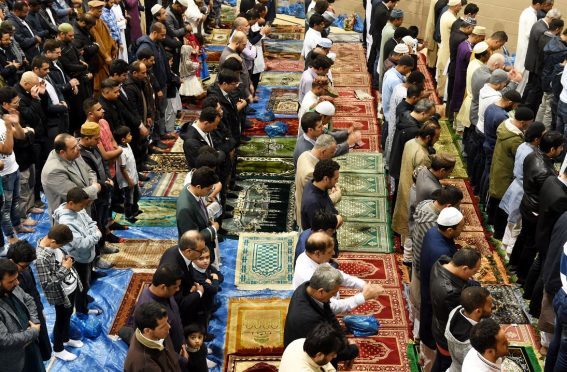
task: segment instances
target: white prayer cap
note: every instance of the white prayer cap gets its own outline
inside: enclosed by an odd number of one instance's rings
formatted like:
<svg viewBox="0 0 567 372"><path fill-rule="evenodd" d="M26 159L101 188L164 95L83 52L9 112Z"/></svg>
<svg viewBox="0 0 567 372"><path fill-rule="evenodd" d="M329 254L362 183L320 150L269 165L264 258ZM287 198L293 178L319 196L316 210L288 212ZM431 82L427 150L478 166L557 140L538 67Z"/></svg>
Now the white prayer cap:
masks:
<svg viewBox="0 0 567 372"><path fill-rule="evenodd" d="M327 101L323 101L323 102L318 103L315 108L316 112L322 115L330 116L334 116L335 112L335 107L332 103Z"/></svg>
<svg viewBox="0 0 567 372"><path fill-rule="evenodd" d="M437 222L438 225L448 227L457 225L462 221L463 217L462 213L457 209L453 207L447 207L442 210L438 217Z"/></svg>
<svg viewBox="0 0 567 372"><path fill-rule="evenodd" d="M332 42L330 39L326 38L323 38L319 40L318 45L319 46L323 48L331 49L333 43Z"/></svg>
<svg viewBox="0 0 567 372"><path fill-rule="evenodd" d="M186 0L175 0L175 2L176 2L183 6L187 8L188 6L188 1Z"/></svg>
<svg viewBox="0 0 567 372"><path fill-rule="evenodd" d="M412 37L408 35L402 38L403 43L408 44L408 46L411 45L411 47L415 47L415 39Z"/></svg>
<svg viewBox="0 0 567 372"><path fill-rule="evenodd" d="M158 14L161 9L163 8L162 5L158 4L156 4L151 7L151 14L154 15Z"/></svg>
<svg viewBox="0 0 567 372"><path fill-rule="evenodd" d="M397 44L394 49L394 52L400 54L405 54L409 53L409 47L404 43L399 43L401 44Z"/></svg>
<svg viewBox="0 0 567 372"><path fill-rule="evenodd" d="M455 6L461 4L462 4L461 0L449 0L448 3L449 8L451 6Z"/></svg>
<svg viewBox="0 0 567 372"><path fill-rule="evenodd" d="M329 52L327 55L327 57L333 61L334 63L336 59L336 53L332 52Z"/></svg>
<svg viewBox="0 0 567 372"><path fill-rule="evenodd" d="M485 52L489 47L487 43L483 41L478 43L474 46L473 51L475 54L479 54Z"/></svg>

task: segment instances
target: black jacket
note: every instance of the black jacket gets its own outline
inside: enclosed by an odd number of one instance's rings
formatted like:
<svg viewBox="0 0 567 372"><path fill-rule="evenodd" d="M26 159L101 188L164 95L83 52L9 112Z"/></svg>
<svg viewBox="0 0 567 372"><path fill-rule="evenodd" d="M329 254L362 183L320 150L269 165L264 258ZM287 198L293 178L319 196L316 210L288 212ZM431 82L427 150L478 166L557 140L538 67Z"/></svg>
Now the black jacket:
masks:
<svg viewBox="0 0 567 372"><path fill-rule="evenodd" d="M306 337L308 333L320 323L324 322L328 323L336 329L343 333L342 329L335 315L332 311L329 302L322 307L306 292L310 282L306 282L295 289L290 302L285 322L284 335L284 347L286 347L292 342L298 339Z"/></svg>
<svg viewBox="0 0 567 372"><path fill-rule="evenodd" d="M7 85L12 86L16 85L19 81L21 75L24 71L23 66L18 69L14 65L7 66L9 62L13 61L17 59L10 47L6 49L0 48L0 74L4 79Z"/></svg>
<svg viewBox="0 0 567 372"><path fill-rule="evenodd" d="M14 23L15 29L14 37L24 52L28 61L31 63L34 57L40 54L40 50L35 38L36 35L29 30L23 23L21 19L12 13L10 13L5 17ZM28 24L31 27L32 26Z"/></svg>
<svg viewBox="0 0 567 372"><path fill-rule="evenodd" d="M94 38L87 30L82 28L75 24L74 27L74 37L73 44L79 51L83 51L83 56L84 60L88 63L89 67L89 72L95 73L98 72L99 67L98 58L98 53L99 47L96 43Z"/></svg>
<svg viewBox="0 0 567 372"><path fill-rule="evenodd" d="M523 164L523 183L524 193L520 207L525 213L539 213L539 197L541 188L548 177L552 177L557 174L554 167L553 160L546 156L538 149L537 149L526 157Z"/></svg>
<svg viewBox="0 0 567 372"><path fill-rule="evenodd" d="M88 72L88 67L84 65L81 61L82 60L80 51L72 42L66 43L62 43L62 51L61 56L59 59L59 64L63 69L66 74L71 78L76 78L81 81L84 77L85 78Z"/></svg>
<svg viewBox="0 0 567 372"><path fill-rule="evenodd" d="M155 63L152 70L157 80L157 86L152 87L157 91L162 91L165 95L167 92L167 84L170 77L170 70L168 61L162 43L153 41L146 34L136 41L138 47L136 53L139 54L143 50L150 50L155 57Z"/></svg>
<svg viewBox="0 0 567 372"><path fill-rule="evenodd" d="M559 36L556 36L549 41L543 50L544 56L544 61L541 76L543 90L548 93L552 91L552 82L556 77L557 72L555 72L556 68L563 70L563 66L559 64L564 61L567 56L567 43L563 42Z"/></svg>
<svg viewBox="0 0 567 372"><path fill-rule="evenodd" d="M21 122L34 129L36 142L45 140L47 137L47 116L43 109L41 101L33 98L30 94L23 89L20 84L16 84L15 88L21 100L20 101L19 110Z"/></svg>
<svg viewBox="0 0 567 372"><path fill-rule="evenodd" d="M442 256L435 264L432 269L430 279L430 291L433 317L431 326L433 336L438 344L447 349L447 341L444 334L449 314L454 308L460 304L460 296L462 291L468 284L468 282L454 275L442 266L450 261L449 256Z"/></svg>
<svg viewBox="0 0 567 372"><path fill-rule="evenodd" d="M46 19L44 19L40 12L32 13L30 11L26 17L26 21L30 26L36 35L40 36L43 39L47 39L56 36L58 31L56 27L51 25Z"/></svg>
<svg viewBox="0 0 567 372"><path fill-rule="evenodd" d="M65 72L61 63L50 61L50 69L49 76L51 80L59 91L66 97L73 94L71 85L69 84L70 78ZM60 69L55 66L56 64Z"/></svg>
<svg viewBox="0 0 567 372"><path fill-rule="evenodd" d="M564 248L565 243L567 243L567 212L564 212L559 218L553 227L544 266L546 269L541 272L545 290L553 299L562 286L560 275L560 263Z"/></svg>
<svg viewBox="0 0 567 372"><path fill-rule="evenodd" d="M180 290L176 293L175 298L178 304L183 324L185 326L191 323L195 316L200 299L200 296L198 292L190 292L194 284L193 275L193 270L191 266L186 264L181 254L177 245L167 249L162 256L159 263L159 266L168 265L179 270L183 273Z"/></svg>
<svg viewBox="0 0 567 372"><path fill-rule="evenodd" d="M132 112L137 122L141 122L148 118L153 118L153 110L149 107L151 91L146 85L144 81L138 81L130 77L124 82L122 88L127 96L128 103L132 109ZM146 118L144 118L144 113L146 113ZM144 107L144 100L146 104Z"/></svg>
<svg viewBox="0 0 567 372"><path fill-rule="evenodd" d="M196 159L198 155L200 149L205 146L210 146L207 142L195 128L190 124L193 124L188 122L183 125L180 133L180 137L184 140L183 148L187 162L190 168L194 168ZM221 151L217 151L219 158L219 162L225 163L226 158L226 154ZM211 139L212 141L212 134ZM213 143L214 146L214 140Z"/></svg>
<svg viewBox="0 0 567 372"><path fill-rule="evenodd" d="M548 29L548 26L542 18L532 26L530 33L528 46L525 63L525 69L531 72L537 73L537 68L538 50L539 40L542 36Z"/></svg>
<svg viewBox="0 0 567 372"><path fill-rule="evenodd" d="M557 221L562 214L567 211L567 186L556 177L548 177L541 188L539 198L539 216L535 236L535 240L540 256L541 261L544 262L548 251L552 231Z"/></svg>
<svg viewBox="0 0 567 372"><path fill-rule="evenodd" d="M275 20L276 16L276 2L275 0L271 0L266 6L267 6L267 13L265 17L265 21L270 24ZM255 6L256 2L255 0L242 0L240 3L240 10L239 8L240 13L245 13L249 10L253 8ZM307 3L306 6L308 5Z"/></svg>
<svg viewBox="0 0 567 372"><path fill-rule="evenodd" d="M394 135L390 156L389 171L391 176L399 180L400 175L401 163L404 147L407 142L412 139L415 138L422 124L411 116L411 112L404 112L398 119L396 126L396 131Z"/></svg>
<svg viewBox="0 0 567 372"><path fill-rule="evenodd" d="M228 98L224 96L217 82L208 88L208 94L215 96L218 100L221 105L223 110L223 114L222 123L225 127L229 129L234 139L238 139L240 136L240 116L236 106L236 101L228 93Z"/></svg>

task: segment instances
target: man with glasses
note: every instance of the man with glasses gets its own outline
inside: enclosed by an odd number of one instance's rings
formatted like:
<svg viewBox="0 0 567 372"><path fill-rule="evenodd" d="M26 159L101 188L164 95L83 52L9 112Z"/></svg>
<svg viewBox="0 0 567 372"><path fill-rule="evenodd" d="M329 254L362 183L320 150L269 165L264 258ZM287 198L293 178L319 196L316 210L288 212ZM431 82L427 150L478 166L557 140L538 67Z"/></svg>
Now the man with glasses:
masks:
<svg viewBox="0 0 567 372"><path fill-rule="evenodd" d="M205 247L205 240L204 235L197 230L189 230L181 234L178 245L171 247L165 251L159 262L160 267L166 265L173 270L179 270L182 274L179 291L175 293L174 297L179 307L179 311L183 326L186 326L195 321L199 307L199 303L204 293L203 286L194 282L192 272L193 268L191 262L200 257Z"/></svg>

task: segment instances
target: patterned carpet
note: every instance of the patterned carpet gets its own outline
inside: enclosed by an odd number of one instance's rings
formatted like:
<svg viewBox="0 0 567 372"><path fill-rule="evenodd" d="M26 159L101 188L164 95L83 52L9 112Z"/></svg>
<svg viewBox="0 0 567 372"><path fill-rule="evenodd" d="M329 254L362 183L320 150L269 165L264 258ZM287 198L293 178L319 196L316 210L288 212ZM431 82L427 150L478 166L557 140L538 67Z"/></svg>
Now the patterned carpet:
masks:
<svg viewBox="0 0 567 372"><path fill-rule="evenodd" d="M134 310L134 307L140 294L143 289L151 284L152 274L150 273L134 273L126 290L109 332L110 335L117 335L119 330L128 323Z"/></svg>
<svg viewBox="0 0 567 372"><path fill-rule="evenodd" d="M153 269L157 268L162 254L169 248L177 244L177 240L159 240L137 239L128 239L122 243L107 243L107 246L120 249L120 252L115 254L103 255L103 259L113 264L118 268Z"/></svg>
<svg viewBox="0 0 567 372"><path fill-rule="evenodd" d="M162 227L176 227L176 198L154 197L145 197L140 199L139 204L140 211L145 211L136 217L138 222L132 223L126 220L123 214L119 213L115 213L115 220L121 224L131 226Z"/></svg>

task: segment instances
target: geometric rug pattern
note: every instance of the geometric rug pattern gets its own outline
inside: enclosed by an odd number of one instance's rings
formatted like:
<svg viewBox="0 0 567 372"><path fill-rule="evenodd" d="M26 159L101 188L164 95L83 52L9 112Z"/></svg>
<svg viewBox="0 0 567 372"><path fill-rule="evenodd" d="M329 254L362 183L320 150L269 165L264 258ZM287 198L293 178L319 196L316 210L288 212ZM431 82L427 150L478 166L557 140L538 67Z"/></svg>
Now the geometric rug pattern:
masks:
<svg viewBox="0 0 567 372"><path fill-rule="evenodd" d="M115 267L120 268L153 269L157 268L162 255L170 247L177 245L178 240L161 240L139 239L127 239L121 243L107 243L107 247L114 247L120 249L119 253L103 255L102 258L108 262L112 263Z"/></svg>
<svg viewBox="0 0 567 372"><path fill-rule="evenodd" d="M109 332L110 335L117 335L120 329L128 323L133 313L135 305L143 289L147 287L151 284L153 274L149 273L133 273L113 322Z"/></svg>

